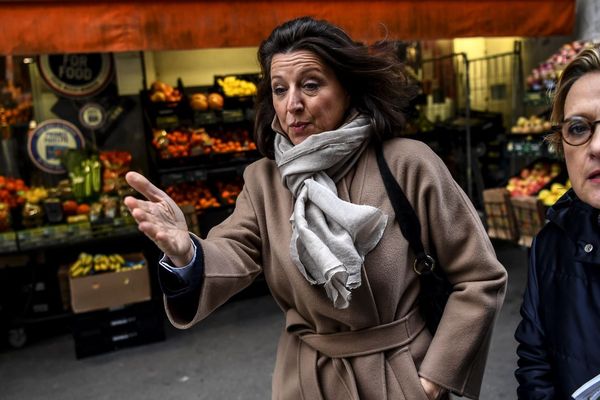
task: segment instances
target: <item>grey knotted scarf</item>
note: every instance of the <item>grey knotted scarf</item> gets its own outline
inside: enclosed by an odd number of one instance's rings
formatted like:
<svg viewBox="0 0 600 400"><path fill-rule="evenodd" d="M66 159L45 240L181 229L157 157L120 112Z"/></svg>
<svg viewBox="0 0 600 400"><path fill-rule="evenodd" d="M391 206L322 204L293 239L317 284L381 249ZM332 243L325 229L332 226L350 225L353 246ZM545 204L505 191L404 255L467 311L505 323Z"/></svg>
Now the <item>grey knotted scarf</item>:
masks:
<svg viewBox="0 0 600 400"><path fill-rule="evenodd" d="M387 222L387 216L373 206L353 204L340 199L335 185L353 166L367 146L372 129L368 118L360 115L338 129L310 136L295 147L282 133L275 136L275 159L281 173L283 182L295 197L294 210L290 220L292 224L292 238L290 246L291 258L302 274L312 284L323 284L327 294L337 308L346 308L349 304L351 290L361 286L361 270L365 255L374 248L381 238ZM275 120L273 127L278 128Z"/></svg>

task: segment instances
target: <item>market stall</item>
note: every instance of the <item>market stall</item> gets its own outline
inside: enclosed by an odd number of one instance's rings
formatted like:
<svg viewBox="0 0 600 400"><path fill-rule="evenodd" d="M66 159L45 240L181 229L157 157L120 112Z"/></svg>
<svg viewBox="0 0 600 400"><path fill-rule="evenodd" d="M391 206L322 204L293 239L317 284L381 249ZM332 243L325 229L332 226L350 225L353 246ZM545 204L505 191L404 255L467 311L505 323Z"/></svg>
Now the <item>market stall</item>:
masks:
<svg viewBox="0 0 600 400"><path fill-rule="evenodd" d="M252 139L253 103L259 76L256 70L227 71L225 65L213 68L210 81L197 82L187 70L175 72L178 79L166 79L155 51L257 46L275 24L315 9L313 1L170 1L145 1L49 1L0 2L0 19L4 35L0 51L4 55L2 91L6 93L0 113L1 148L0 171L0 334L8 333L12 347L23 346L43 322L75 320L72 331L76 344L76 355L80 357L165 338L161 330L160 292L156 283L157 249L138 231L121 200L131 193L122 177L130 168L144 172L172 196L184 211L192 229L201 236L231 213L241 188L244 168L259 157ZM549 35L569 33L573 25L574 1L414 1L373 1L321 2L312 14L339 24L360 40L449 38L458 36ZM477 149L483 141L491 150L503 121L502 115L471 107L468 58L461 54L465 67L456 67L455 104L450 106L443 91L428 91L414 122L418 139L435 141L439 148L455 148L456 176L468 193L481 193L488 175L471 174L480 170ZM141 334L149 326L154 327L154 337Z"/></svg>

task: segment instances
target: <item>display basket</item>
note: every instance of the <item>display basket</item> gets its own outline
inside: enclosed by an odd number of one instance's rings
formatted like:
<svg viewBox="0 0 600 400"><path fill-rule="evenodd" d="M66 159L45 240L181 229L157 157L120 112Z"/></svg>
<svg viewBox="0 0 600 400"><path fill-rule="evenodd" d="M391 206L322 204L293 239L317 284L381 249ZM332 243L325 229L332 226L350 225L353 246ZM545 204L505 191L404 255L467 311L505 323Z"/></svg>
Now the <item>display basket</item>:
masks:
<svg viewBox="0 0 600 400"><path fill-rule="evenodd" d="M518 231L512 204L507 190L503 188L488 189L483 191L483 197L486 216L487 231L490 238L499 239L516 242L519 236L519 231Z"/></svg>
<svg viewBox="0 0 600 400"><path fill-rule="evenodd" d="M545 213L546 209L540 200L533 196L521 196L519 197L513 197L510 199L514 213L519 233L519 237L518 244L527 247L531 247L533 239L545 224Z"/></svg>
<svg viewBox="0 0 600 400"><path fill-rule="evenodd" d="M192 111L189 105L182 81L179 79L175 87L181 94L181 100L176 101L151 102L150 97L151 92L148 88L141 91L141 97L144 107L145 112L150 122L151 126L162 129L167 129L191 122L192 115Z"/></svg>
<svg viewBox="0 0 600 400"><path fill-rule="evenodd" d="M216 75L214 77L214 87L218 88L219 92L224 95L225 109L244 109L253 107L255 95L244 95L228 96L218 82L220 80L229 77L234 77L258 85L260 79L260 75L255 73L236 73L238 74Z"/></svg>

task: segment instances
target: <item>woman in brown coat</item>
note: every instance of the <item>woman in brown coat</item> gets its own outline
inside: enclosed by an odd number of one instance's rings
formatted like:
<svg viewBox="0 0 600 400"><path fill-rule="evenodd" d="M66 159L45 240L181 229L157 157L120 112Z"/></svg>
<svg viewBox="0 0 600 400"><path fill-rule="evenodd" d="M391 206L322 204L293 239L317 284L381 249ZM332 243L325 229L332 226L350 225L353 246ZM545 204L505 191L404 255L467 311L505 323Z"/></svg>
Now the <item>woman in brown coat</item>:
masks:
<svg viewBox="0 0 600 400"><path fill-rule="evenodd" d="M266 157L249 166L244 173L245 184L232 215L202 239L189 234L183 216L171 198L136 172L127 174L128 182L149 201L129 197L125 201L140 228L164 253L160 275L168 316L175 326L186 329L196 324L263 273L275 300L285 314L286 325L280 337L272 389L272 399L439 399L449 391L472 398L478 397L493 324L504 297L506 275L471 204L439 158L424 143L398 137L404 121L402 111L412 90L390 45L367 46L354 42L344 31L324 21L301 17L278 26L258 49L263 77L257 100L256 135L259 148ZM421 283L413 268L415 256L401 232L377 166L373 143L383 142L384 157L420 220L422 241L427 251L435 253L453 288L434 338L427 330L416 305Z"/></svg>

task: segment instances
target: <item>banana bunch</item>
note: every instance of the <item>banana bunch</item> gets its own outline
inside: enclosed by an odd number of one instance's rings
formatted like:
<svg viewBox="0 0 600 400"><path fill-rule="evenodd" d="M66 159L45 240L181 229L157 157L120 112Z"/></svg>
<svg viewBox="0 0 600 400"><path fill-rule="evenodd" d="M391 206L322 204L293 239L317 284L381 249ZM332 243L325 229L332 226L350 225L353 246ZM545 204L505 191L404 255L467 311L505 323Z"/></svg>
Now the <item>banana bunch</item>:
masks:
<svg viewBox="0 0 600 400"><path fill-rule="evenodd" d="M92 270L93 268L93 259L91 255L86 253L81 253L78 258L71 266L69 270L70 276L74 278L88 275Z"/></svg>
<svg viewBox="0 0 600 400"><path fill-rule="evenodd" d="M114 272L120 272L122 268L124 268L126 263L122 256L118 254L106 255L102 254L92 255L85 253L81 253L76 261L70 266L70 276L73 278L86 276L92 273L97 273L109 271Z"/></svg>
<svg viewBox="0 0 600 400"><path fill-rule="evenodd" d="M227 76L222 79L218 79L217 82L222 89L225 95L229 97L246 96L251 96L256 94L257 90L256 86L254 83L238 78L234 76Z"/></svg>
<svg viewBox="0 0 600 400"><path fill-rule="evenodd" d="M94 271L97 272L111 271L115 272L119 272L125 263L125 260L121 256L117 254L107 255L99 254L94 256L93 260L94 262Z"/></svg>

